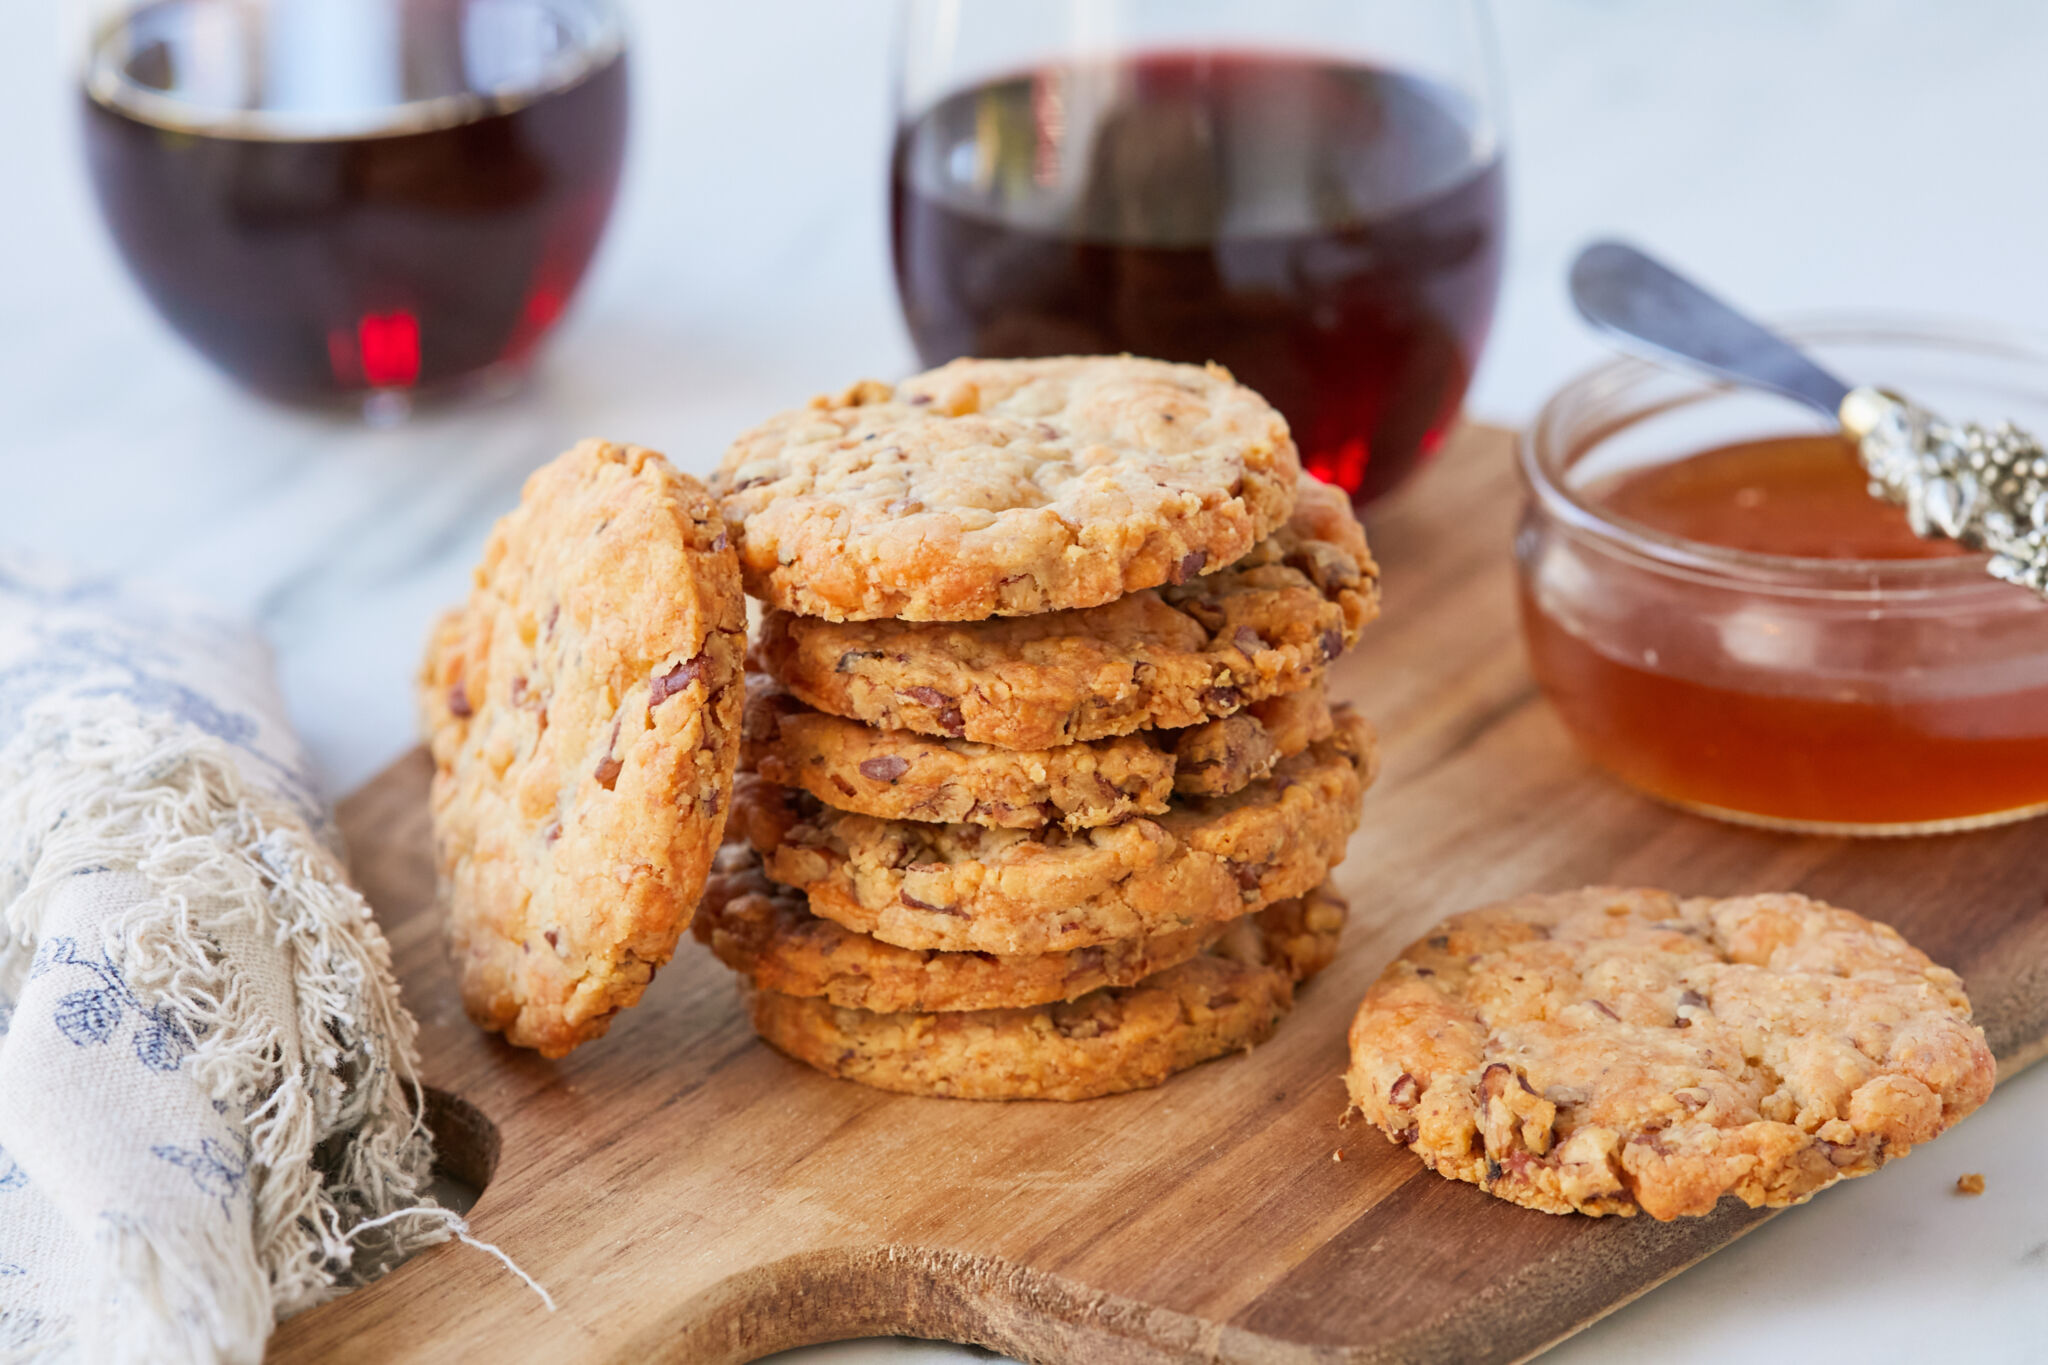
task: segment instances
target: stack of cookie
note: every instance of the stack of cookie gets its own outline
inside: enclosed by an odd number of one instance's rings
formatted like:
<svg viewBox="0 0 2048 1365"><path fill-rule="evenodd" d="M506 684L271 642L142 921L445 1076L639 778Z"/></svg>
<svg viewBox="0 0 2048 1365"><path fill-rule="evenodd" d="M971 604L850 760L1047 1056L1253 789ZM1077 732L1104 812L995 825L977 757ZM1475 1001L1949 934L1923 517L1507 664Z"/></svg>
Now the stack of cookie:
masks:
<svg viewBox="0 0 2048 1365"><path fill-rule="evenodd" d="M823 1071L890 1090L981 1098L1082 1098L1155 1084L1174 1072L1265 1038L1292 1002L1295 985L1330 959L1346 912L1324 880L1343 854L1377 761L1370 727L1325 697L1324 673L1377 611L1377 572L1345 497L1304 476L1280 415L1222 371L1123 357L957 362L892 387L870 382L767 422L736 441L714 482L749 591L768 606L755 649L730 836L696 919L696 933L745 978L754 1025L771 1044Z"/></svg>

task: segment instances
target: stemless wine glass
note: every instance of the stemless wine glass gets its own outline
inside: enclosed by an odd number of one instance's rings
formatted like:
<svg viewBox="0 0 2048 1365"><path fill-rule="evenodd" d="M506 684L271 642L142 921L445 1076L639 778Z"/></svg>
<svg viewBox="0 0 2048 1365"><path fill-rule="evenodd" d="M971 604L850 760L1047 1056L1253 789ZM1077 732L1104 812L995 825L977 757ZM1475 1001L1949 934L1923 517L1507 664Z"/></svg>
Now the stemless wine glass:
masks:
<svg viewBox="0 0 2048 1365"><path fill-rule="evenodd" d="M1490 16L1479 0L905 0L892 194L894 264L903 311L922 360L1126 351L1184 361L1220 361L1286 414L1309 469L1367 500L1395 487L1435 446L1456 416L1490 321L1500 277L1504 198Z"/></svg>
<svg viewBox="0 0 2048 1365"><path fill-rule="evenodd" d="M371 417L403 411L415 393L446 392L518 372L569 301L598 244L616 191L627 125L623 28L611 0L119 0L90 7L84 76L85 139L96 196L122 257L162 317L215 365L255 391L287 402L361 404Z"/></svg>

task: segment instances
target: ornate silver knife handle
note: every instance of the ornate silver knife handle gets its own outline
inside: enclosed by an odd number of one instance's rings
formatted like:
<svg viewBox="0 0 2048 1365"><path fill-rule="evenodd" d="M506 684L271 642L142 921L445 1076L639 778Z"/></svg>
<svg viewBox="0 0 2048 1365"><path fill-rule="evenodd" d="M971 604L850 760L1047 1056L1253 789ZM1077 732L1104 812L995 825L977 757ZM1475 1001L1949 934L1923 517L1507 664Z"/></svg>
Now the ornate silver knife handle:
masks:
<svg viewBox="0 0 2048 1365"><path fill-rule="evenodd" d="M1844 433L1855 442L1874 495L1905 509L1914 533L1923 537L1942 536L1991 555L1988 570L1993 576L2048 597L2048 453L2036 439L2006 421L1989 428L1973 423L1951 425L1896 393L1860 386L1843 398L1838 415Z"/></svg>

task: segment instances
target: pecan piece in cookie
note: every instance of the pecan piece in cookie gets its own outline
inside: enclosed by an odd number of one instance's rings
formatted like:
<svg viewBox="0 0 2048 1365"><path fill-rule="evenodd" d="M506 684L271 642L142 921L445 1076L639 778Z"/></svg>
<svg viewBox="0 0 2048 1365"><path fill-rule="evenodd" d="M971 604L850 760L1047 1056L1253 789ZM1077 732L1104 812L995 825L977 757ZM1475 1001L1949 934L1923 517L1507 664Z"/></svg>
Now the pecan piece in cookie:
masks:
<svg viewBox="0 0 2048 1365"><path fill-rule="evenodd" d="M1149 732L1160 742L1171 742L1175 758L1174 791L1182 796L1227 795L1270 775L1279 762L1334 734L1336 722L1320 675L1304 689L1255 702L1238 714L1175 731Z"/></svg>
<svg viewBox="0 0 2048 1365"><path fill-rule="evenodd" d="M960 1098L1079 1100L1157 1085L1175 1073L1264 1040L1293 1003L1296 985L1331 961L1345 917L1344 903L1326 885L1227 926L1204 953L1129 986L1103 988L1069 1001L1030 1008L918 1013L880 1013L834 1006L829 1000L754 989L746 993L755 1028L769 1044L825 1073L885 1090Z"/></svg>
<svg viewBox="0 0 2048 1365"><path fill-rule="evenodd" d="M1966 1116L1990 1094L1994 1064L1959 981L1884 925L1798 895L1682 900L1661 891L1596 887L1557 895L1532 895L1456 916L1402 953L1370 990L1351 1027L1348 1085L1354 1106L1438 1171L1543 1211L1671 1217L1706 1214L1727 1194L1756 1207L1799 1203L1838 1179L1867 1173Z"/></svg>
<svg viewBox="0 0 2048 1365"><path fill-rule="evenodd" d="M1234 561L1287 520L1300 463L1284 421L1270 405L1223 370L1128 357L1086 356L1027 360L961 359L894 387L870 381L769 420L734 442L713 482L739 543L748 590L777 608L830 620L966 621L1099 605L1134 591L1181 582Z"/></svg>
<svg viewBox="0 0 2048 1365"><path fill-rule="evenodd" d="M964 626L896 621L832 622L772 611L765 616L758 652L759 664L811 707L875 726L1035 751L1149 729L1188 727L1309 686L1378 612L1378 572L1344 494L1305 477L1289 522L1235 563L1185 583L1131 594L1100 607Z"/></svg>
<svg viewBox="0 0 2048 1365"><path fill-rule="evenodd" d="M444 617L430 642L418 690L423 725L436 765L431 794L437 868L465 1007L477 1024L553 1057L602 1034L617 1011L635 1003L687 924L723 833L740 736L745 619L737 559L710 493L650 450L585 441L529 478L519 507L497 524L465 606Z"/></svg>

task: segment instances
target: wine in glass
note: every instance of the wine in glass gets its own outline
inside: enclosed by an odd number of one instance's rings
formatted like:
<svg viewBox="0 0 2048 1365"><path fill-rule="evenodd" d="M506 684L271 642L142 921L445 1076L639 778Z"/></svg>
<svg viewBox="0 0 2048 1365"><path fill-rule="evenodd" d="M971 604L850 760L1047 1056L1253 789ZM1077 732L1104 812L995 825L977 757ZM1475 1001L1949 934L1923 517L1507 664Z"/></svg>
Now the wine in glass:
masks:
<svg viewBox="0 0 2048 1365"><path fill-rule="evenodd" d="M609 0L148 0L98 6L88 44L84 83L85 139L93 186L119 252L159 314L206 358L252 390L286 402L362 404L371 416L403 410L415 394L465 389L520 370L567 305L596 249L616 193L626 129L626 59L621 23Z"/></svg>
<svg viewBox="0 0 2048 1365"><path fill-rule="evenodd" d="M1366 501L1393 488L1436 446L1455 419L1491 320L1501 272L1504 190L1488 11L1478 0L1031 0L907 0L891 195L894 263L903 312L921 359L1121 352L1224 365L1283 411L1310 470Z"/></svg>

